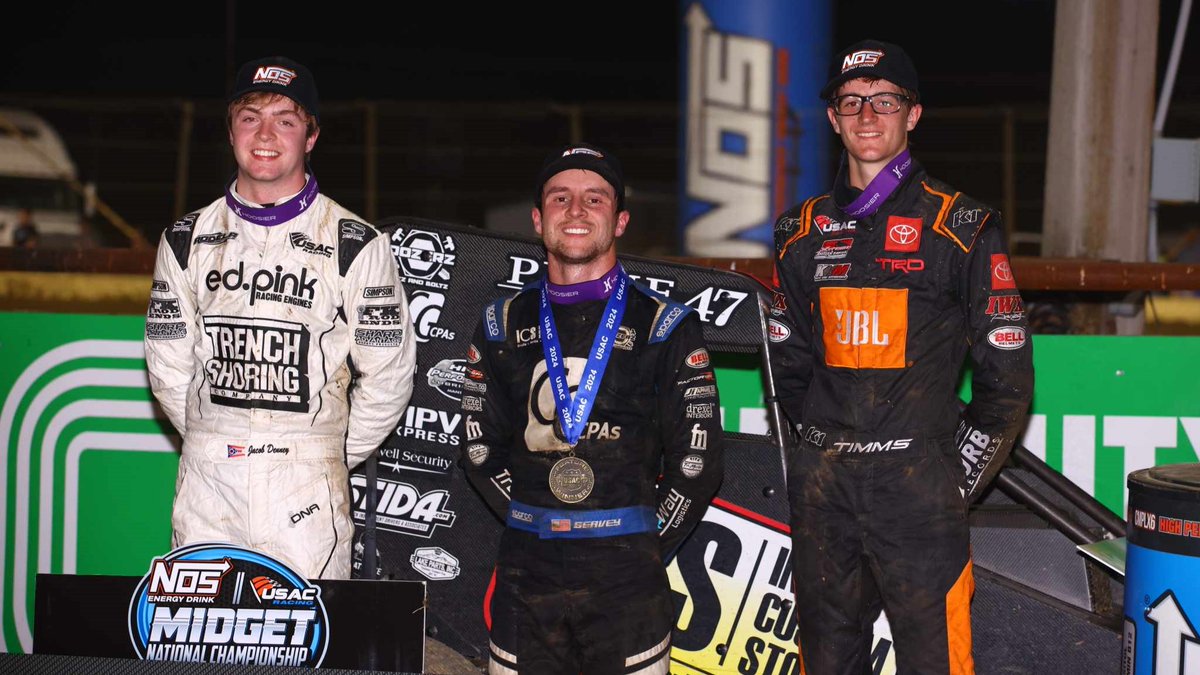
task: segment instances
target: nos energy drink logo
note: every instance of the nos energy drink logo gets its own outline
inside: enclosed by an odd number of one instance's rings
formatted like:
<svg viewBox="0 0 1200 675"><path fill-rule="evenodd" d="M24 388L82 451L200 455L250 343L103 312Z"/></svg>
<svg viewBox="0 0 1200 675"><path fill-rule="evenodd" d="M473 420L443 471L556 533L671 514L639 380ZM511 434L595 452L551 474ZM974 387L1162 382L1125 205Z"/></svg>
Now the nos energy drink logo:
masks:
<svg viewBox="0 0 1200 675"><path fill-rule="evenodd" d="M138 656L144 660L315 667L321 665L328 644L329 620L318 589L282 563L259 552L225 544L198 544L182 547L161 558L154 559L149 570L138 585L131 600L128 619L131 640Z"/></svg>
<svg viewBox="0 0 1200 675"><path fill-rule="evenodd" d="M829 3L812 0L768 0L752 3L734 0L683 1L684 42L683 116L686 121L682 139L681 236L685 255L767 258L773 249L773 223L776 216L801 198L826 191L823 168L831 134L818 93L831 57Z"/></svg>

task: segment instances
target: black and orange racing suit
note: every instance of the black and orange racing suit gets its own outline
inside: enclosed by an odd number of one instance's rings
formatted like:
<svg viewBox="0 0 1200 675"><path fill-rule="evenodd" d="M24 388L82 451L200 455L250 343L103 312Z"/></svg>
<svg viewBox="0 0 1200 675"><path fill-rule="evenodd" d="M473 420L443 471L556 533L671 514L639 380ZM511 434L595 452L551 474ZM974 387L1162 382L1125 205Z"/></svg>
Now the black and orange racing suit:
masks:
<svg viewBox="0 0 1200 675"><path fill-rule="evenodd" d="M775 224L777 282L785 296L791 335L771 348L780 402L797 435L787 461L801 650L808 674L865 672L874 611L881 600L889 617L900 672L972 672L969 604L973 583L966 512L968 503L997 472L1019 431L1032 394L1032 349L1022 302L1014 281L998 212L930 177L914 161L914 169L874 214L853 219L840 209L859 195L839 172L833 192L810 199L784 213ZM971 401L960 417L959 381L966 354L972 358Z"/></svg>

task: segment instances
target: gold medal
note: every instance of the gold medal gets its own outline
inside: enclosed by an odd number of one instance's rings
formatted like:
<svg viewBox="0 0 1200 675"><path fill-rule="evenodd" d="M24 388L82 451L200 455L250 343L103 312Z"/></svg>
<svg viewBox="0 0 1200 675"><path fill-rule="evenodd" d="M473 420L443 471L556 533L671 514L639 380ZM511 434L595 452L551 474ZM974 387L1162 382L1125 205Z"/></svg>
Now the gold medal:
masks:
<svg viewBox="0 0 1200 675"><path fill-rule="evenodd" d="M569 456L561 459L553 466L549 474L549 486L552 493L556 498L565 503L572 504L582 501L592 492L595 482L593 471L586 461L574 456Z"/></svg>

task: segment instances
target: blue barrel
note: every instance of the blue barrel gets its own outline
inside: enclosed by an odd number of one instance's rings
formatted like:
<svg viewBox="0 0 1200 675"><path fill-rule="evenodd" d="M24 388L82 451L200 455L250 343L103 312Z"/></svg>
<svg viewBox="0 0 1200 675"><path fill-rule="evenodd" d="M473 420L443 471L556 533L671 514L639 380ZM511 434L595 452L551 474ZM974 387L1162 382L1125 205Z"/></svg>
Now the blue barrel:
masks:
<svg viewBox="0 0 1200 675"><path fill-rule="evenodd" d="M1128 476L1129 499L1124 607L1125 616L1121 674L1194 675L1200 672L1200 464L1174 464L1136 471Z"/></svg>

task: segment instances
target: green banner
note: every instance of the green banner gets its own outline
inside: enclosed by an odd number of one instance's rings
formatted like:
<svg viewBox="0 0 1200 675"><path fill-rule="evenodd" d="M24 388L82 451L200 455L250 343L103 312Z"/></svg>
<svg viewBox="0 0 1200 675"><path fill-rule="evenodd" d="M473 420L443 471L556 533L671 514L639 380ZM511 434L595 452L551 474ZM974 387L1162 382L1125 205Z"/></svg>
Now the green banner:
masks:
<svg viewBox="0 0 1200 675"><path fill-rule="evenodd" d="M0 604L0 651L29 652L32 646L33 591L36 573L143 575L151 558L168 550L178 442L150 399L142 345L143 317L0 313L0 392L5 392L0 418L4 457L0 464L4 495L0 503L0 521L4 526ZM1153 465L1197 461L1200 431L1200 337L1035 336L1037 380L1033 413L1023 444L1117 512L1124 513L1126 474ZM721 355L717 360L724 427L732 432L767 433L757 357Z"/></svg>

